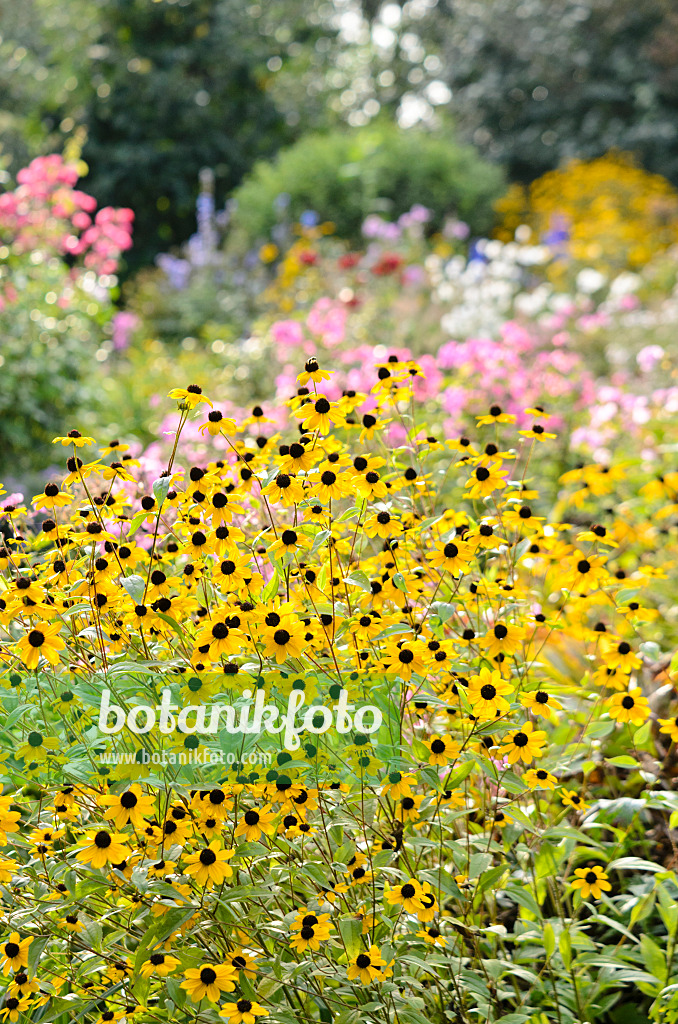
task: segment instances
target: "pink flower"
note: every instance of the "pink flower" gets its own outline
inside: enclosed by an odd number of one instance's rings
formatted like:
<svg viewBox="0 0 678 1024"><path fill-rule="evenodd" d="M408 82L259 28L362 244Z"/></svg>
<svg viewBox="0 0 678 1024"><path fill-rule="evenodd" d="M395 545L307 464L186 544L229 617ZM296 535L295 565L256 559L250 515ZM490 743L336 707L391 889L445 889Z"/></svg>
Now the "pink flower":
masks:
<svg viewBox="0 0 678 1024"><path fill-rule="evenodd" d="M290 347L303 345L304 337L302 326L299 322L292 320L276 321L271 327L271 332L274 342L278 345Z"/></svg>

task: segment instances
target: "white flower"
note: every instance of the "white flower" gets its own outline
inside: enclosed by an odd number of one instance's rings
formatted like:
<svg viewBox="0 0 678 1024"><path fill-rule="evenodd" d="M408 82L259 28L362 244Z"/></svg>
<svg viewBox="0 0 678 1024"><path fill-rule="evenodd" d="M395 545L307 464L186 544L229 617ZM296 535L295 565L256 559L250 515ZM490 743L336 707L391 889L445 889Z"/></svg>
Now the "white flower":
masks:
<svg viewBox="0 0 678 1024"><path fill-rule="evenodd" d="M586 294L592 294L604 286L606 282L606 277L601 273L593 268L584 268L579 273L576 280L577 288Z"/></svg>

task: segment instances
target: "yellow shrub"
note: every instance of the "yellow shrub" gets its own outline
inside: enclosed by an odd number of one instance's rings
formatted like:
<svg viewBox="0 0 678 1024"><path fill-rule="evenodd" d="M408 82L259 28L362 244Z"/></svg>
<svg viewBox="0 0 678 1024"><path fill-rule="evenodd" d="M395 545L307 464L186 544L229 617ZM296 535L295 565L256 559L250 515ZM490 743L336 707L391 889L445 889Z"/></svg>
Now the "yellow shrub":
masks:
<svg viewBox="0 0 678 1024"><path fill-rule="evenodd" d="M565 226L569 233L567 252L574 261L603 270L637 269L645 264L655 255L678 241L678 193L666 179L637 167L629 154L613 152L593 161L573 160L563 168L549 172L528 186L512 185L508 192L495 206L502 220L497 236L504 240L512 239L518 226L526 223L541 240L557 226Z"/></svg>

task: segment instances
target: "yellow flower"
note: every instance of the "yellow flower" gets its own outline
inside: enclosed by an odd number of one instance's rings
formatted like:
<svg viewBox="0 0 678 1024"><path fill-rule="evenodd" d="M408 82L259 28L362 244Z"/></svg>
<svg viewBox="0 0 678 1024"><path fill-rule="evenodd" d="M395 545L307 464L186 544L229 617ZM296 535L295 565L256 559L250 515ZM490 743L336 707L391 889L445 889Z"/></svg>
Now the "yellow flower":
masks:
<svg viewBox="0 0 678 1024"><path fill-rule="evenodd" d="M455 760L459 755L460 750L459 743L446 734L441 736L436 736L424 741L430 752L428 763L437 766L446 766L450 760Z"/></svg>
<svg viewBox="0 0 678 1024"><path fill-rule="evenodd" d="M486 721L507 713L510 709L510 705L505 696L511 693L513 688L510 683L503 679L499 670L492 671L486 667L481 667L479 674L471 677L467 691L468 699L472 706L474 715L481 720Z"/></svg>
<svg viewBox="0 0 678 1024"><path fill-rule="evenodd" d="M127 839L126 835L113 833L103 829L95 831L89 830L79 844L82 848L77 855L77 859L84 863L89 863L95 869L103 868L107 864L119 864L128 856L129 851L126 845Z"/></svg>
<svg viewBox="0 0 678 1024"><path fill-rule="evenodd" d="M73 445L77 448L92 445L95 443L95 439L87 436L83 436L78 430L71 430L67 436L53 438L52 444L60 443L65 447Z"/></svg>
<svg viewBox="0 0 678 1024"><path fill-rule="evenodd" d="M154 803L153 797L142 792L141 787L137 784L132 784L126 791L120 794L111 794L101 797L99 801L101 805L108 808L104 815L106 818L113 819L114 826L118 829L122 829L126 824L130 823L135 827L142 827L145 817L152 814Z"/></svg>
<svg viewBox="0 0 678 1024"><path fill-rule="evenodd" d="M583 812L587 810L589 805L584 801L582 797L573 790L563 790L562 795L562 801L565 806L570 806L577 810Z"/></svg>
<svg viewBox="0 0 678 1024"><path fill-rule="evenodd" d="M59 622L48 623L40 620L17 643L17 650L27 668L32 670L37 668L41 655L50 665L57 665L60 659L58 653L67 646L59 635L61 627Z"/></svg>
<svg viewBox="0 0 678 1024"><path fill-rule="evenodd" d="M206 886L210 888L215 884L219 885L227 878L233 876L233 870L226 862L235 854L233 849L221 849L219 840L215 839L206 847L201 850L186 857L185 862L188 866L183 873L193 876L198 885Z"/></svg>
<svg viewBox="0 0 678 1024"><path fill-rule="evenodd" d="M520 649L525 636L525 629L519 626L501 621L497 621L491 631L478 642L485 651L488 658L495 658L498 654L509 655L516 654Z"/></svg>
<svg viewBox="0 0 678 1024"><path fill-rule="evenodd" d="M315 383L319 383L323 380L330 380L332 374L320 368L316 357L312 356L305 363L304 371L298 375L297 379L298 385L305 386L311 380Z"/></svg>
<svg viewBox="0 0 678 1024"><path fill-rule="evenodd" d="M524 773L523 778L530 789L543 788L553 790L558 782L557 778L547 771L543 769L529 769Z"/></svg>
<svg viewBox="0 0 678 1024"><path fill-rule="evenodd" d="M650 713L648 699L643 696L640 688L636 687L625 693L616 693L608 702L609 713L611 718L621 723L629 723L635 725L641 725L648 717Z"/></svg>
<svg viewBox="0 0 678 1024"><path fill-rule="evenodd" d="M322 394L318 394L305 404L295 411L294 415L303 420L302 426L307 430L317 430L322 434L329 434L332 424L339 424L343 422L344 416L339 407L334 405Z"/></svg>
<svg viewBox="0 0 678 1024"><path fill-rule="evenodd" d="M476 416L478 426L490 425L500 423L516 423L516 416L503 412L500 406L495 404L491 406L487 414Z"/></svg>
<svg viewBox="0 0 678 1024"><path fill-rule="evenodd" d="M351 959L348 969L348 977L349 981L359 980L364 985L368 985L383 978L381 968L386 967L386 962L383 958L379 949L376 945L371 945L367 951L363 950Z"/></svg>
<svg viewBox="0 0 678 1024"><path fill-rule="evenodd" d="M28 948L33 940L32 936L22 940L18 932L12 932L7 940L0 947L0 962L3 968L3 974L8 975L10 970L17 971L28 966Z"/></svg>
<svg viewBox="0 0 678 1024"><path fill-rule="evenodd" d="M205 998L216 1004L222 991L230 992L234 990L237 979L236 973L232 967L219 964L205 964L200 967L188 969L184 972L185 978L180 987L186 990L191 1000L198 1003Z"/></svg>
<svg viewBox="0 0 678 1024"><path fill-rule="evenodd" d="M523 706L535 715L544 717L552 721L556 721L556 716L552 713L558 710L562 710L562 705L556 700L544 689L540 689L522 695L520 699Z"/></svg>
<svg viewBox="0 0 678 1024"><path fill-rule="evenodd" d="M384 896L387 903L393 906L401 906L406 913L416 914L424 908L422 897L423 895L420 883L415 878L410 878L408 882L393 886L385 885Z"/></svg>
<svg viewBox="0 0 678 1024"><path fill-rule="evenodd" d="M574 873L576 877L571 884L575 890L579 890L583 899L587 899L591 896L595 899L600 899L604 891L610 891L612 887L608 880L608 876L600 865L594 865L589 868L577 868Z"/></svg>
<svg viewBox="0 0 678 1024"><path fill-rule="evenodd" d="M672 742L678 742L678 716L673 718L663 719L659 719L660 729L661 733L669 736ZM0 828L2 827L2 823L0 820Z"/></svg>
<svg viewBox="0 0 678 1024"><path fill-rule="evenodd" d="M197 385L190 385L186 388L174 388L168 393L168 397L179 401L179 409L191 410L199 404L203 402L212 407L212 403L207 397L203 395L201 387Z"/></svg>
<svg viewBox="0 0 678 1024"><path fill-rule="evenodd" d="M250 1000L246 998L241 998L237 1002L224 1004L220 1011L219 1016L227 1020L227 1024L256 1024L256 1016L266 1016L268 1010L255 1001Z"/></svg>
<svg viewBox="0 0 678 1024"><path fill-rule="evenodd" d="M547 735L545 731L535 731L532 722L528 722L506 735L500 748L500 753L508 758L509 764L513 765L520 760L527 765L533 760L541 756L543 752L543 747L546 743Z"/></svg>
<svg viewBox="0 0 678 1024"><path fill-rule="evenodd" d="M247 842L259 840L262 834L271 835L276 831L273 822L274 815L270 805L266 805L259 809L253 808L245 811L235 831L235 837L244 836Z"/></svg>
<svg viewBox="0 0 678 1024"><path fill-rule="evenodd" d="M160 952L155 952L149 956L148 960L143 964L139 972L142 978L148 979L152 976L165 977L174 971L180 963L179 959L166 953Z"/></svg>

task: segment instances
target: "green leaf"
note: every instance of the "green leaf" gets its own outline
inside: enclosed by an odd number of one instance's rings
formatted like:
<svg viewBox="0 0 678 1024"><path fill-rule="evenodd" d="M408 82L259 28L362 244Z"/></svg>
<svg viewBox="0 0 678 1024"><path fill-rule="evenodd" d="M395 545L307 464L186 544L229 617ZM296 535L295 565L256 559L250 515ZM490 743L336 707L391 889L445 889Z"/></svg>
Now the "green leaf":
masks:
<svg viewBox="0 0 678 1024"><path fill-rule="evenodd" d="M361 570L356 570L343 579L345 583L351 586L356 586L365 592L369 593L371 590L371 586L370 581L366 573Z"/></svg>
<svg viewBox="0 0 678 1024"><path fill-rule="evenodd" d="M279 582L279 576L277 568L271 579L262 592L261 597L263 602L267 602L271 600L273 596L277 593Z"/></svg>
<svg viewBox="0 0 678 1024"><path fill-rule="evenodd" d="M662 982L665 982L667 973L666 954L659 946L649 935L643 934L640 939L641 954L645 965L649 973Z"/></svg>
<svg viewBox="0 0 678 1024"><path fill-rule="evenodd" d="M546 922L543 931L543 939L546 956L550 959L555 951L556 945L556 941L554 929L550 922Z"/></svg>
<svg viewBox="0 0 678 1024"><path fill-rule="evenodd" d="M446 781L446 788L451 790L456 788L462 782L472 773L476 765L475 760L467 760L451 772Z"/></svg>
<svg viewBox="0 0 678 1024"><path fill-rule="evenodd" d="M140 575L131 575L120 579L120 583L137 605L143 602L145 587L145 581Z"/></svg>
<svg viewBox="0 0 678 1024"><path fill-rule="evenodd" d="M407 594L407 584L405 578L400 572L396 572L392 578L392 582L394 586L402 592Z"/></svg>
<svg viewBox="0 0 678 1024"><path fill-rule="evenodd" d="M166 498L170 488L170 476L166 477L161 477L155 480L152 485L153 493L160 509Z"/></svg>
<svg viewBox="0 0 678 1024"><path fill-rule="evenodd" d="M362 922L352 917L339 921L339 929L349 957L352 958L358 953L361 947L362 929Z"/></svg>

